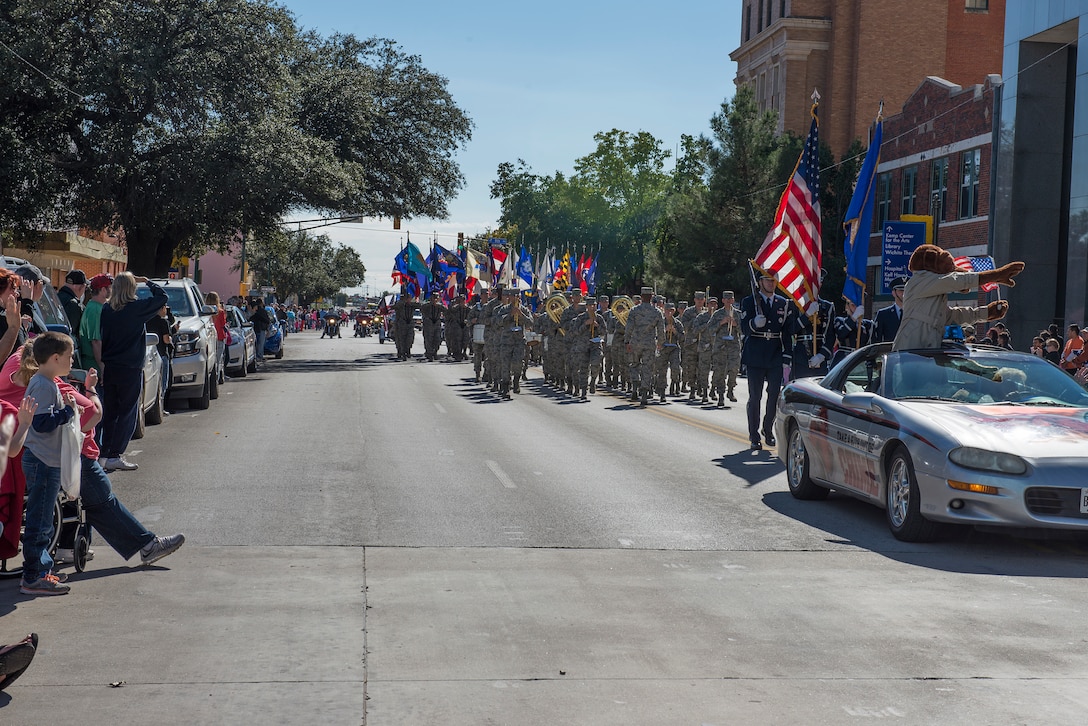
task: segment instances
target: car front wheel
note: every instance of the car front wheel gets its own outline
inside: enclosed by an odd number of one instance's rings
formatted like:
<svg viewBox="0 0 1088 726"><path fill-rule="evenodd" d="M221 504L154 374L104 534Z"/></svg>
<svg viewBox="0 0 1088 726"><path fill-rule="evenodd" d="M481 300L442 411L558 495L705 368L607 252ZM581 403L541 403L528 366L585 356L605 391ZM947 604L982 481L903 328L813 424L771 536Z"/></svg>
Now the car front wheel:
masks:
<svg viewBox="0 0 1088 726"><path fill-rule="evenodd" d="M911 459L906 449L901 446L894 452L888 464L885 496L886 516L890 530L898 540L910 542L924 542L931 541L940 535L941 529L940 524L927 519L920 513L921 503L920 493Z"/></svg>
<svg viewBox="0 0 1088 726"><path fill-rule="evenodd" d="M810 477L810 463L799 426L795 423L790 425L788 436L786 466L788 486L792 495L796 498L802 500L821 500L826 498L829 492L827 488L815 484Z"/></svg>

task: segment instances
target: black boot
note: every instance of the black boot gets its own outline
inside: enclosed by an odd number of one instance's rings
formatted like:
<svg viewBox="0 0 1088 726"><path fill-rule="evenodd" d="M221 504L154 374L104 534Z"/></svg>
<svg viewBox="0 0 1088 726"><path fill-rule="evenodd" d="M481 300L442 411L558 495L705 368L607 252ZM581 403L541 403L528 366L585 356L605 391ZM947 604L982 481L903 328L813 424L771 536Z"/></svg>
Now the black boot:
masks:
<svg viewBox="0 0 1088 726"><path fill-rule="evenodd" d="M580 389L580 399L583 400L587 400L587 394L586 390L588 390L584 387Z"/></svg>
<svg viewBox="0 0 1088 726"><path fill-rule="evenodd" d="M589 393L591 394L595 394L596 392L596 383L592 381L591 381L589 385Z"/></svg>
<svg viewBox="0 0 1088 726"><path fill-rule="evenodd" d="M724 407L724 396L725 395L720 392L719 391L717 405L720 407Z"/></svg>
<svg viewBox="0 0 1088 726"><path fill-rule="evenodd" d="M696 393L694 388L693 386L690 390L688 398L689 401L694 401L695 399Z"/></svg>
<svg viewBox="0 0 1088 726"><path fill-rule="evenodd" d="M663 389L662 389L659 396L659 400L661 403L665 403L666 399L666 395Z"/></svg>
<svg viewBox="0 0 1088 726"><path fill-rule="evenodd" d="M647 390L643 390L641 396L640 406L645 407L648 403L649 394Z"/></svg>

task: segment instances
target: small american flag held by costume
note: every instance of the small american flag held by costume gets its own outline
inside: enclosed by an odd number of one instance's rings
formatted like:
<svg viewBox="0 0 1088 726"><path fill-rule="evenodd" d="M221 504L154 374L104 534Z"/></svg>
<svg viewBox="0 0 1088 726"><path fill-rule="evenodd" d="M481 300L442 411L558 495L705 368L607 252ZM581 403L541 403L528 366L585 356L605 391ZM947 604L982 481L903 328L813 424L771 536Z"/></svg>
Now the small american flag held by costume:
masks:
<svg viewBox="0 0 1088 726"><path fill-rule="evenodd" d="M989 256L972 257L960 256L954 259L955 264L960 267L967 268L975 272L980 272L991 271L995 269L995 263L993 258ZM998 288L997 283L988 283L980 286L980 290L986 292L990 292Z"/></svg>
<svg viewBox="0 0 1088 726"><path fill-rule="evenodd" d="M780 200L775 217L774 225L754 259L755 265L764 272L773 276L806 315L815 314L818 309L817 298L819 291L822 248L821 233L817 105L812 106L812 120L809 134L793 175Z"/></svg>

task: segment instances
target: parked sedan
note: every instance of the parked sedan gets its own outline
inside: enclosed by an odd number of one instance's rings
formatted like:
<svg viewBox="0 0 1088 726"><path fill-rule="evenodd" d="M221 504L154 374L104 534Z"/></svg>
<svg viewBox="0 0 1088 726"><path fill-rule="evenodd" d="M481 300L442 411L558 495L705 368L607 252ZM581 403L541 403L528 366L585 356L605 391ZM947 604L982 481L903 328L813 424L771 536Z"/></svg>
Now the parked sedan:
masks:
<svg viewBox="0 0 1088 726"><path fill-rule="evenodd" d="M889 344L879 344L855 351L821 379L797 379L782 389L776 426L790 490L798 499L822 499L831 488L885 508L887 522L894 536L905 541L933 540L947 524L1088 530L1088 393L1077 381L1047 361L1031 355L984 346L892 352Z"/></svg>
<svg viewBox="0 0 1088 726"><path fill-rule="evenodd" d="M227 350L226 373L240 377L246 377L248 373L256 371L256 335L253 329L253 324L247 320L242 310L233 306L225 306L228 333Z"/></svg>
<svg viewBox="0 0 1088 726"><path fill-rule="evenodd" d="M162 423L165 404L165 392L162 383L162 358L158 350L158 334L145 334L145 353L143 365L143 383L139 413L136 418L136 427L131 438L136 439L143 438L145 431L145 424L157 425Z"/></svg>

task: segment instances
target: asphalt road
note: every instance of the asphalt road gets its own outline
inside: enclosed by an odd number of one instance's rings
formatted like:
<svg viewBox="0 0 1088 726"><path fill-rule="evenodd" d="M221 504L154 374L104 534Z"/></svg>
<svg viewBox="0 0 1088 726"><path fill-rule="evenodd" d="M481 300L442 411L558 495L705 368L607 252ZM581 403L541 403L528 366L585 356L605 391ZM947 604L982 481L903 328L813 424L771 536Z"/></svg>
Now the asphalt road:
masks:
<svg viewBox="0 0 1088 726"><path fill-rule="evenodd" d="M767 452L748 451L743 404L724 410L678 401L639 409L606 392L579 403L542 385L538 368L512 402L500 402L472 381L470 364L393 362L393 347L374 338L322 340L311 331L288 338L284 359L249 377L229 381L209 411L178 410L129 449L140 470L112 476L118 497L156 533L186 532L183 550L151 568L130 567L99 540L87 572L72 576L69 596L37 599L19 595L16 580L0 581L0 642L36 630L43 642L32 668L0 698L0 724L164 724L602 724L1083 723L1087 699L1088 651L1081 635L1088 542L973 532L936 544L908 545L891 538L878 509L835 495L825 502L797 502L788 494L781 465Z"/></svg>

